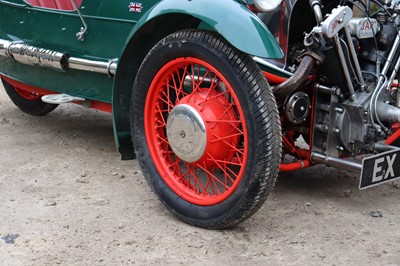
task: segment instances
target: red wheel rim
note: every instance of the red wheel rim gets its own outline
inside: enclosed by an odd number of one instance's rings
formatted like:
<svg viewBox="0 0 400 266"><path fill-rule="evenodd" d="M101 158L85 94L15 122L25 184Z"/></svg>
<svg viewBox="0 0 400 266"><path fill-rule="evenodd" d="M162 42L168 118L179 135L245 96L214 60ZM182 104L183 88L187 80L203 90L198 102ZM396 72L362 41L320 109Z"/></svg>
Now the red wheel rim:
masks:
<svg viewBox="0 0 400 266"><path fill-rule="evenodd" d="M145 134L151 157L160 175L168 186L178 195L191 203L204 206L216 204L225 200L234 192L244 175L248 153L248 135L243 110L239 103L237 96L226 78L214 67L201 59L186 57L176 59L169 62L160 69L151 83L146 99L144 117ZM167 136L167 118L175 106L182 104L190 105L200 113L207 131L207 145L201 159L194 162L187 162L178 157L172 149ZM185 81L189 80L189 85Z"/></svg>
<svg viewBox="0 0 400 266"><path fill-rule="evenodd" d="M18 95L27 100L32 101L36 100L42 97L38 94L37 93L31 92L17 88L14 88L14 89Z"/></svg>

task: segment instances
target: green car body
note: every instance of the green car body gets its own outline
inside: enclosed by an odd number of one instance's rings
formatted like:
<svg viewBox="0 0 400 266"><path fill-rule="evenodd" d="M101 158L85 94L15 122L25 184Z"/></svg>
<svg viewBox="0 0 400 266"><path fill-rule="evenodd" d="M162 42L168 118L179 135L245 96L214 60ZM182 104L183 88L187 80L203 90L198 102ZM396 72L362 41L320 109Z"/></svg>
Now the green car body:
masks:
<svg viewBox="0 0 400 266"><path fill-rule="evenodd" d="M113 75L73 69L69 69L65 71L21 63L8 56L0 56L0 76L57 93L62 93L112 105L115 136L117 147L124 159L130 159L134 157L130 128L130 113L131 91L135 76L145 56L156 43L169 34L185 28L198 28L217 32L237 49L250 55L265 58L283 58L283 53L278 44L263 22L240 1L228 0L215 1L211 0L147 0L142 3L139 12L130 12L130 1L112 0L83 0L79 8L87 27L83 42L77 39L76 35L84 25L77 11L50 9L31 5L23 0L0 0L0 40L11 42L19 42L32 46L58 52L72 57L106 64L113 61L118 67Z"/></svg>

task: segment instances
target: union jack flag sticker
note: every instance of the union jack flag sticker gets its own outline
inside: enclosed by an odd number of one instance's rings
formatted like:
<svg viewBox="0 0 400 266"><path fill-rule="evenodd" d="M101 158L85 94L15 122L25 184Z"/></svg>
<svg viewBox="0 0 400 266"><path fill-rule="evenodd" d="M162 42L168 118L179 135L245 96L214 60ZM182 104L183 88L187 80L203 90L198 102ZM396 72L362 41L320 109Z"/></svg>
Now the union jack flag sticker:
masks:
<svg viewBox="0 0 400 266"><path fill-rule="evenodd" d="M143 7L142 8L142 3L132 2L131 2L129 6L129 10L130 12L139 13L141 12Z"/></svg>

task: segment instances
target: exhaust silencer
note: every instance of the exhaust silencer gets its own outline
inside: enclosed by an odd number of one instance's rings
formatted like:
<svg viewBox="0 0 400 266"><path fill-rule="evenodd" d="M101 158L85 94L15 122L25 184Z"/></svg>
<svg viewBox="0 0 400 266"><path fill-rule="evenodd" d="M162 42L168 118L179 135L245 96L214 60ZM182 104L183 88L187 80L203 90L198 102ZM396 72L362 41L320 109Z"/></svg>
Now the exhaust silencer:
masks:
<svg viewBox="0 0 400 266"><path fill-rule="evenodd" d="M31 46L21 42L16 42L0 39L0 56L10 57L22 64L44 67L64 71L71 69L106 74L111 77L116 73L117 67L117 60L109 60L108 62L102 61L90 60L73 57L71 57L67 54L47 49Z"/></svg>
<svg viewBox="0 0 400 266"><path fill-rule="evenodd" d="M64 71L67 70L67 64L68 60L67 56L61 53L47 49L39 48L22 43L9 42L5 47L7 55L14 58L18 62L29 65L36 65L55 69Z"/></svg>

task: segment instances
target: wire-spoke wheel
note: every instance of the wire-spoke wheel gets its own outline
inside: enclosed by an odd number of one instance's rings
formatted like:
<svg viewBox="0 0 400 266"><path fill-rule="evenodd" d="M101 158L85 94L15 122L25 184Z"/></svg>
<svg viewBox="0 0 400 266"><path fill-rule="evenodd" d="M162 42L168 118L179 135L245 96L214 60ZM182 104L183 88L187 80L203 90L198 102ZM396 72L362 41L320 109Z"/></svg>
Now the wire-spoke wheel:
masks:
<svg viewBox="0 0 400 266"><path fill-rule="evenodd" d="M2 79L3 86L9 97L16 106L22 111L31 115L45 115L54 110L58 105L45 103L41 101L41 95L34 92L30 92L16 87L12 85L6 81Z"/></svg>
<svg viewBox="0 0 400 266"><path fill-rule="evenodd" d="M216 34L197 30L177 32L165 38L152 49L144 61L137 76L132 95L132 125L133 139L141 166L148 182L164 204L179 218L188 223L207 228L224 228L232 226L250 217L262 204L274 185L278 172L280 153L280 128L276 105L269 87L258 67L250 57L236 50Z"/></svg>

